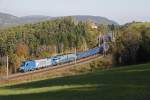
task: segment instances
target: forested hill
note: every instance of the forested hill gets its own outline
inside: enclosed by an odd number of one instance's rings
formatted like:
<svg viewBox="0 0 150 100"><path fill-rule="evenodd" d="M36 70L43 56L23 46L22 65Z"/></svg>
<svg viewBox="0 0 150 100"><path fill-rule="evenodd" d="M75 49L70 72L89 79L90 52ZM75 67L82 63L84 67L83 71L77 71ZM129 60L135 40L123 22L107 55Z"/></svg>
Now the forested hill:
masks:
<svg viewBox="0 0 150 100"><path fill-rule="evenodd" d="M48 20L53 20L59 18L64 16L53 17L40 15L27 16L19 17L9 14L1 13L0 13L0 27L5 27L18 25L31 23L35 23ZM91 16L81 15L83 16L79 15L76 15L71 17L75 17L76 20L86 22L84 21L91 20L96 23L99 24L110 25L114 24L116 25L118 24L114 21L108 19L104 17L96 16Z"/></svg>

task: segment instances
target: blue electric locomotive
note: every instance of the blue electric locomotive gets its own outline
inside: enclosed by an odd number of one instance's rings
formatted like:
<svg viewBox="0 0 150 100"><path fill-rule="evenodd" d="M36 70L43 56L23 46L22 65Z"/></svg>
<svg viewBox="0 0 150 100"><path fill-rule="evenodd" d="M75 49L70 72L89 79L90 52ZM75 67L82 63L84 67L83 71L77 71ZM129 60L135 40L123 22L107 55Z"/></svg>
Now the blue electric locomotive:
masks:
<svg viewBox="0 0 150 100"><path fill-rule="evenodd" d="M52 65L55 65L68 62L73 61L77 58L76 54L68 54L66 55L62 55L56 56L52 58L53 62Z"/></svg>
<svg viewBox="0 0 150 100"><path fill-rule="evenodd" d="M19 71L24 72L31 71L42 68L49 66L53 65L52 64L52 59L50 58L45 58L47 59L33 60L27 61L23 62L23 63L20 68Z"/></svg>

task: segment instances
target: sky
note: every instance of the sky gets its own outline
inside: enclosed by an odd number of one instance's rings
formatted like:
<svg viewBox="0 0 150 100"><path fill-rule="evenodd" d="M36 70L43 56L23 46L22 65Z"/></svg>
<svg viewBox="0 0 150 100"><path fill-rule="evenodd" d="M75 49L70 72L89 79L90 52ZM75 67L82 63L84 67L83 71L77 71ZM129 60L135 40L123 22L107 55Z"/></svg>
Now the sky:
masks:
<svg viewBox="0 0 150 100"><path fill-rule="evenodd" d="M106 17L119 23L120 24L122 24L133 21L150 21L150 0L0 0L0 12L12 14L19 17L23 16L34 15L45 15L55 17L53 16L58 16L77 15L89 15Z"/></svg>

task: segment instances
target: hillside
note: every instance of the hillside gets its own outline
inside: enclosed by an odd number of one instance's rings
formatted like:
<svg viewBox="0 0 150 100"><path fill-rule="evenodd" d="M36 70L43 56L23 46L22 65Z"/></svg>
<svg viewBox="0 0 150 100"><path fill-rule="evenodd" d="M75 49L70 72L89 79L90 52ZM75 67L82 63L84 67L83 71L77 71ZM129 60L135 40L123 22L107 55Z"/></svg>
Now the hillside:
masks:
<svg viewBox="0 0 150 100"><path fill-rule="evenodd" d="M65 17L63 16L53 17L40 15L36 15L28 16L18 17L10 14L0 13L0 27L5 27L19 25L24 24L33 23L49 20L53 20L61 17ZM82 21L84 22L88 20L92 20L94 22L98 24L110 25L113 24L118 25L118 23L116 23L116 22L103 17L97 16L91 16L81 15L78 15L74 16L71 17L75 17L78 21Z"/></svg>
<svg viewBox="0 0 150 100"><path fill-rule="evenodd" d="M98 71L93 72L86 74L70 76L63 77L38 81L37 81L15 85L5 86L0 86L0 99L3 100L14 100L42 100L93 100L100 100L98 99L105 100L149 100L150 98L150 85L149 87L150 81L150 64L141 64L143 65L138 65L130 66L119 68L114 68L110 70Z"/></svg>

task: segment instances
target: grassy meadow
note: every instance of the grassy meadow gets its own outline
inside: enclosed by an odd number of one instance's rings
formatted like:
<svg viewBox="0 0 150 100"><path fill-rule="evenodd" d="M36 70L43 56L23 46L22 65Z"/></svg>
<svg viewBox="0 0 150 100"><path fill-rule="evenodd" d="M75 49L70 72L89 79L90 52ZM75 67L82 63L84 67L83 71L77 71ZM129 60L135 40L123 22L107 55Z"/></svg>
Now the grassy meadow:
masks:
<svg viewBox="0 0 150 100"><path fill-rule="evenodd" d="M48 79L44 80L18 84L14 85L0 86L0 100L150 100L150 64L141 64L143 65L138 65L123 67L115 68L108 70L100 71L96 71L89 73L88 73L81 75L77 75L61 77L52 79Z"/></svg>

